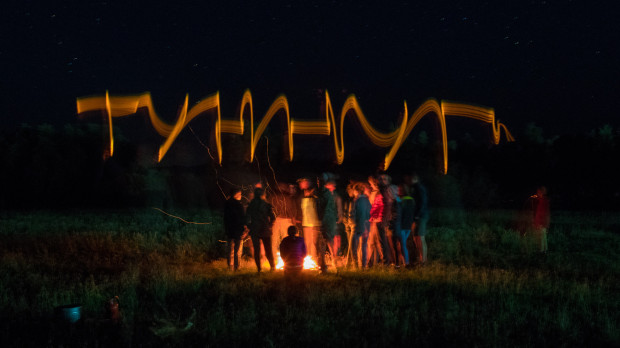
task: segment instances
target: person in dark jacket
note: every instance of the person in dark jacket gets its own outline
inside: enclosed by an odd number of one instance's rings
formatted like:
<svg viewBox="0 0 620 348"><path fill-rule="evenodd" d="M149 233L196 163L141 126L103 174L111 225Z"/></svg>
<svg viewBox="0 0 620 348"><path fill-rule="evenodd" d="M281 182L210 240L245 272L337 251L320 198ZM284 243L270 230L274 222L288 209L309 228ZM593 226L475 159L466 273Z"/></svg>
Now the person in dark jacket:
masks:
<svg viewBox="0 0 620 348"><path fill-rule="evenodd" d="M307 253L304 239L297 236L298 231L296 226L289 226L287 232L288 236L283 239L279 247L280 251L280 255L284 263L284 269L285 275L298 275L303 269L304 258L306 257Z"/></svg>
<svg viewBox="0 0 620 348"><path fill-rule="evenodd" d="M399 195L401 199L401 225L398 237L395 241L395 245L399 260L406 266L410 264L408 248L407 247L407 240L414 226L414 219L415 203L410 194L409 186L404 184L399 186Z"/></svg>
<svg viewBox="0 0 620 348"><path fill-rule="evenodd" d="M272 229L276 217L272 205L266 202L266 193L264 189L260 188L256 188L254 192L254 197L248 206L246 216L254 250L254 257L258 272L261 273L261 268L260 247L262 241L266 256L270 265L271 271L275 271L275 265L271 241Z"/></svg>
<svg viewBox="0 0 620 348"><path fill-rule="evenodd" d="M397 259L394 244L394 238L400 228L400 222L399 218L400 210L400 198L398 197L397 190L392 188L390 175L382 174L379 177L379 189L383 197L383 201L384 207L383 212L382 223L379 228L380 236L380 240L382 247L384 258L383 263L394 265L397 263Z"/></svg>
<svg viewBox="0 0 620 348"><path fill-rule="evenodd" d="M332 193L328 190L320 179L317 182L319 196L318 207L319 219L321 219L321 232L322 240L319 240L318 248L319 256L319 264L322 273L327 272L327 265L325 261L325 253L326 249L329 249L332 262L332 266L336 267L337 250L335 248L334 239L336 235L336 228L338 217L337 207Z"/></svg>
<svg viewBox="0 0 620 348"><path fill-rule="evenodd" d="M421 183L418 175L414 174L412 177L412 181L413 197L415 202L414 219L415 226L414 229L414 240L418 255L418 262L423 265L427 262L427 245L425 239L427 232L426 226L429 218L428 201L426 187Z"/></svg>
<svg viewBox="0 0 620 348"><path fill-rule="evenodd" d="M239 267L239 250L241 243L242 236L246 228L244 216L245 217L244 208L241 202L242 192L240 188L233 188L230 192L230 196L226 202L224 212L224 227L227 239L228 250L227 255L227 262L228 268L237 271Z"/></svg>
<svg viewBox="0 0 620 348"><path fill-rule="evenodd" d="M366 268L368 265L368 243L370 227L371 225L369 221L370 218L371 204L368 197L365 193L366 189L365 185L361 183L356 183L353 187L353 207L350 221L353 235L351 245L351 250L353 254L353 258L356 268L361 267Z"/></svg>
<svg viewBox="0 0 620 348"><path fill-rule="evenodd" d="M325 186L330 193L332 194L335 205L337 215L336 218L337 220L335 226L335 234L333 238L333 244L332 248L334 253L332 256L336 264L340 264L342 259L340 250L342 246L342 235L345 229L344 224L345 216L343 206L343 200L339 193L336 190L336 180L331 180L326 182Z"/></svg>

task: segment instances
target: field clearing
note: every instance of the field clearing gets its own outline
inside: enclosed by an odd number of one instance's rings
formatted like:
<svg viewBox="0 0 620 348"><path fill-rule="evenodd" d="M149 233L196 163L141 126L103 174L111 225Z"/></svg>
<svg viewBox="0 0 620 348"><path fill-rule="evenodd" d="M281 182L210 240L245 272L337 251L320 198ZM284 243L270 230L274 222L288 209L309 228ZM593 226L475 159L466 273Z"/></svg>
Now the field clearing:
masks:
<svg viewBox="0 0 620 348"><path fill-rule="evenodd" d="M71 343L79 345L150 346L231 346L350 345L454 345L483 346L582 345L617 346L620 342L620 233L620 213L552 213L548 255L538 255L533 239L519 232L522 216L514 211L434 211L429 226L429 265L413 269L378 268L367 271L344 270L322 276L309 270L296 282L287 281L280 272L257 275L252 261L243 261L241 271L233 274L226 269L220 217L207 211L172 212L189 221L212 222L204 225L188 224L154 210L136 211L2 212L0 223L0 346L44 346ZM54 318L54 307L77 302L83 305L82 320L71 326ZM123 321L115 325L105 318L104 303L118 295Z"/></svg>

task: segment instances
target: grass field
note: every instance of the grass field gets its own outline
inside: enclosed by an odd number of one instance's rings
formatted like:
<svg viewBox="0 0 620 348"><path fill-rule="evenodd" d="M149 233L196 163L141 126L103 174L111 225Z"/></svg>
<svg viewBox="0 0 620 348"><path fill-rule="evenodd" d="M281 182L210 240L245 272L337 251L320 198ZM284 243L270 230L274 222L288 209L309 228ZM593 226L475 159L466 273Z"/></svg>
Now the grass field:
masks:
<svg viewBox="0 0 620 348"><path fill-rule="evenodd" d="M113 346L276 346L412 345L509 346L567 345L620 346L620 233L620 213L552 213L548 255L538 255L535 241L518 233L520 215L511 211L434 211L429 226L429 264L421 268L396 270L387 267L363 271L345 270L321 276L309 270L296 282L287 281L280 272L257 275L253 263L244 260L241 271L233 274L226 269L220 216L204 211L175 213L188 221L212 222L200 225L186 223L154 210L111 212L2 212L0 218L0 346L108 345ZM72 303L83 304L82 320L71 326L54 317L54 307ZM117 325L105 319L104 303L118 295L123 320Z"/></svg>

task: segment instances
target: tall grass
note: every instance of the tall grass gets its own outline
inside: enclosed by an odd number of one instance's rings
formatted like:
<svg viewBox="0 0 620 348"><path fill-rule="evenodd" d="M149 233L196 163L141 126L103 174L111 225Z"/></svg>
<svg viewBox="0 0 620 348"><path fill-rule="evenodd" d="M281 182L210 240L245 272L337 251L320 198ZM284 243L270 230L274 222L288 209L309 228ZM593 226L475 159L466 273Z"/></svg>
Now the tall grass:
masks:
<svg viewBox="0 0 620 348"><path fill-rule="evenodd" d="M342 270L322 277L311 271L291 282L278 273L257 275L252 262L243 259L240 273L227 272L220 217L207 211L182 212L183 219L211 223L207 225L188 224L154 210L125 212L5 213L0 222L0 320L0 342L3 346L46 345L61 331L52 315L54 307L70 303L82 303L84 319L74 327L78 343L129 345L224 345L228 346L337 345L436 345L440 344L495 345L620 345L618 328L620 305L620 237L614 228L619 220L613 215L605 215L609 220L601 221L601 215L555 213L549 235L549 255L538 255L536 240L520 229L520 215L511 211L435 211L429 227L429 265L411 270L379 268L366 271ZM122 324L103 331L105 301L118 294L123 316Z"/></svg>

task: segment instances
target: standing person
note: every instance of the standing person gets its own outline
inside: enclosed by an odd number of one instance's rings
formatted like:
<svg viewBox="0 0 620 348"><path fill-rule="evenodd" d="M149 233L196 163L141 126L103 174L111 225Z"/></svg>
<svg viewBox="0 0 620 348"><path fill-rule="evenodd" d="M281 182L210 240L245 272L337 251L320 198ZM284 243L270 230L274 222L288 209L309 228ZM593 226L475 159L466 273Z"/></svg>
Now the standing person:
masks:
<svg viewBox="0 0 620 348"><path fill-rule="evenodd" d="M399 193L401 200L401 226L397 240L395 244L399 260L401 260L405 266L409 266L410 262L409 258L409 254L407 246L407 240L414 226L414 219L415 203L410 194L410 190L408 185L402 184L399 187Z"/></svg>
<svg viewBox="0 0 620 348"><path fill-rule="evenodd" d="M275 265L271 242L272 228L275 221L275 216L272 205L266 202L266 193L264 189L260 188L256 188L254 192L254 197L247 209L247 218L254 251L254 257L258 272L261 273L261 259L259 250L262 242L270 267L271 271L275 271Z"/></svg>
<svg viewBox="0 0 620 348"><path fill-rule="evenodd" d="M532 197L533 219L533 227L540 244L540 252L544 254L548 251L547 236L547 231L550 223L549 200L547 196L547 190L545 186L541 186L537 188L537 194Z"/></svg>
<svg viewBox="0 0 620 348"><path fill-rule="evenodd" d="M289 226L287 231L288 236L283 239L279 246L280 254L284 263L284 269L285 275L290 276L298 275L303 269L303 263L307 253L305 243L303 238L297 236L298 230L296 226Z"/></svg>
<svg viewBox="0 0 620 348"><path fill-rule="evenodd" d="M389 245L391 247L392 257L392 264L397 268L401 267L399 261L404 259L402 256L402 248L400 248L401 237L400 239L401 226L402 204L398 191L399 191L398 186L392 184L389 185L387 190L392 198L391 215L387 228L390 233L385 233L388 237ZM398 247L401 250L397 250L397 245Z"/></svg>
<svg viewBox="0 0 620 348"><path fill-rule="evenodd" d="M379 177L379 187L380 191L383 196L384 207L381 227L380 231L383 250L385 258L384 263L386 264L397 265L397 260L394 243L394 239L400 229L400 199L398 195L396 186L391 185L391 177L386 174L381 174Z"/></svg>
<svg viewBox="0 0 620 348"><path fill-rule="evenodd" d="M370 219L371 204L365 192L365 186L361 183L357 183L353 185L352 190L353 197L351 217L352 237L350 248L356 268L366 268L368 264L368 259L367 254L369 234L371 224Z"/></svg>
<svg viewBox="0 0 620 348"><path fill-rule="evenodd" d="M344 204L340 195L336 189L336 181L330 180L325 184L325 188L327 188L334 198L334 203L336 203L337 220L336 223L336 234L334 237L334 248L337 255L341 255L340 250L342 247L342 235L344 232L345 226L344 228L345 217Z"/></svg>
<svg viewBox="0 0 620 348"><path fill-rule="evenodd" d="M384 206L383 201L383 197L379 190L378 182L376 178L371 176L367 179L370 187L368 195L371 206L369 222L370 222L368 244L368 266L371 266L376 263L383 262L384 258L383 250L381 246L381 238L380 231L383 215Z"/></svg>
<svg viewBox="0 0 620 348"><path fill-rule="evenodd" d="M418 175L414 174L411 180L412 184L413 196L415 202L414 217L414 240L418 256L418 263L424 265L427 260L427 246L425 238L427 231L427 224L429 217L427 190L422 184Z"/></svg>
<svg viewBox="0 0 620 348"><path fill-rule="evenodd" d="M339 214L335 196L332 190L336 188L336 184L332 182L332 184L326 183L325 185L321 185L321 181L319 179L319 187L321 195L320 205L320 209L322 232L326 244L332 259L332 266L337 267L338 251L340 248L340 237L337 228ZM341 202L340 210L342 210L342 200Z"/></svg>
<svg viewBox="0 0 620 348"><path fill-rule="evenodd" d="M293 225L296 215L296 203L293 196L295 191L291 194L290 185L283 183L279 183L277 192L272 196L271 203L274 208L274 211L276 215L276 219L274 224L272 238L272 250L274 251L278 250L280 243L287 235L287 231L289 226Z"/></svg>
<svg viewBox="0 0 620 348"><path fill-rule="evenodd" d="M320 264L318 248L319 236L321 233L321 220L319 219L318 202L318 197L316 193L316 189L312 186L312 182L306 178L299 179L299 185L301 192L299 199L297 214L297 221L300 221L302 228L304 241L305 241L308 253L314 261Z"/></svg>
<svg viewBox="0 0 620 348"><path fill-rule="evenodd" d="M355 223L353 219L354 215L353 215L355 204L355 197L356 197L354 188L357 183L351 182L347 187L347 193L348 199L344 202L343 207L343 221L345 232L347 239L347 253L345 259L345 264L348 268L350 260L356 259L357 255L357 249L352 249L352 241L354 233Z"/></svg>
<svg viewBox="0 0 620 348"><path fill-rule="evenodd" d="M228 248L227 255L227 263L229 270L237 271L239 267L239 250L241 243L242 236L246 227L244 223L245 219L244 208L241 202L242 192L241 188L233 188L230 192L230 196L226 202L224 212L224 227L227 238L227 244Z"/></svg>

